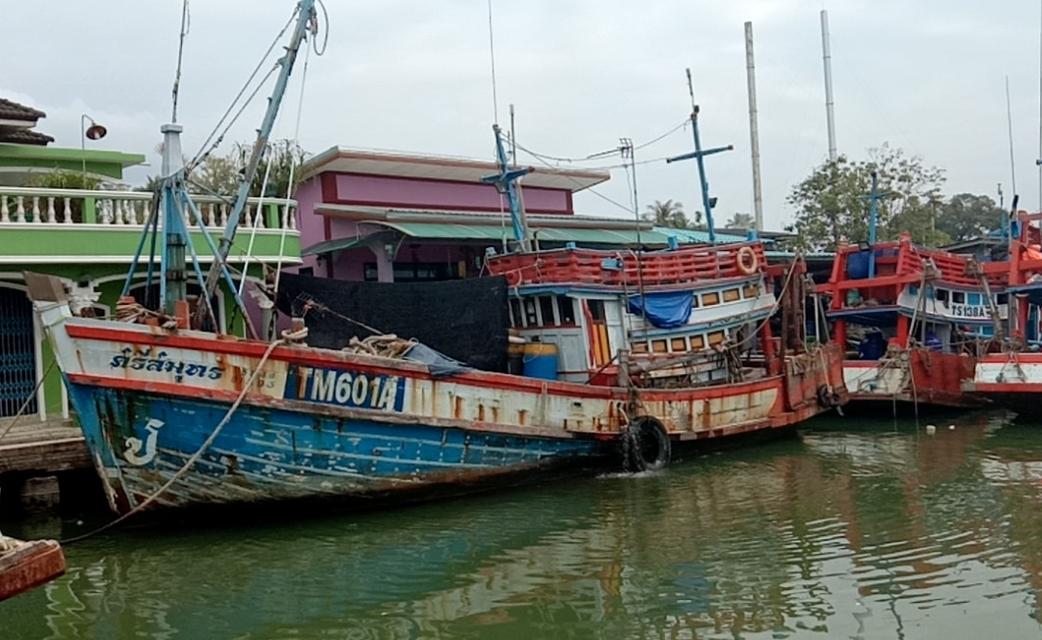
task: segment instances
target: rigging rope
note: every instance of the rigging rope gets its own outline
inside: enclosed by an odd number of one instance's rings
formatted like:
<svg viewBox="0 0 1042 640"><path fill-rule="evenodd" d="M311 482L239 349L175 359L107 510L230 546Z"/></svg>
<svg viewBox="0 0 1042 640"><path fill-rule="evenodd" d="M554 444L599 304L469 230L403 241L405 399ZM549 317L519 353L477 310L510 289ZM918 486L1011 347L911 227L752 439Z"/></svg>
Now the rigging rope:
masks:
<svg viewBox="0 0 1042 640"><path fill-rule="evenodd" d="M282 39L285 33L293 22L298 10L295 8L289 19L271 42L268 48L213 129L205 139L198 152L188 164L189 168L196 166L219 145L228 129L242 111L242 109L225 129L211 147L207 148L228 116L234 110L236 105L248 88L272 52ZM260 88L259 85L247 100L246 105L255 97ZM263 85L274 70L274 67L259 84Z"/></svg>
<svg viewBox="0 0 1042 640"><path fill-rule="evenodd" d="M297 163L295 153L298 146L301 124L306 82L309 63L310 49L306 49L304 63L301 75L300 91L298 101L293 138L294 147L291 152L292 154L286 196L281 219L282 226L275 270L275 279L272 297L273 301L277 300L278 291L280 286L283 254L287 232L290 225L290 205L295 179L295 172ZM318 27L316 23L311 34L316 35ZM328 20L325 27L328 35ZM317 56L323 55L316 51ZM272 315L273 322L276 316ZM324 45L322 51L326 51Z"/></svg>
<svg viewBox="0 0 1042 640"><path fill-rule="evenodd" d="M523 149L532 156L558 162L569 163L580 163L603 159L608 156L618 153L618 147L595 153L582 157L567 157L538 153L522 147L519 144L518 147ZM653 145L686 127L691 120L685 119L665 132L645 142L633 146L634 150L640 150ZM625 165L612 165L612 167L621 167Z"/></svg>

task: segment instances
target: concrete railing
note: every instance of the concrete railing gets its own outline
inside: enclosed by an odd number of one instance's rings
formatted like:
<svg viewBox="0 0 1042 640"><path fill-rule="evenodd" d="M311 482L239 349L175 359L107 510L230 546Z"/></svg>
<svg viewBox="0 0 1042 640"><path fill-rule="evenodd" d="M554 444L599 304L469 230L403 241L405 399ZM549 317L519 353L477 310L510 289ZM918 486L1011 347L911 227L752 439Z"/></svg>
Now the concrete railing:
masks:
<svg viewBox="0 0 1042 640"><path fill-rule="evenodd" d="M143 226L147 219L153 196L148 192L8 187L0 186L0 225L82 225ZM270 198L249 198L239 225L247 228L296 230L296 201ZM227 223L233 197L223 198L214 196L193 194L192 199L201 213L205 226L213 228L223 228ZM185 220L190 228L198 226L194 220Z"/></svg>

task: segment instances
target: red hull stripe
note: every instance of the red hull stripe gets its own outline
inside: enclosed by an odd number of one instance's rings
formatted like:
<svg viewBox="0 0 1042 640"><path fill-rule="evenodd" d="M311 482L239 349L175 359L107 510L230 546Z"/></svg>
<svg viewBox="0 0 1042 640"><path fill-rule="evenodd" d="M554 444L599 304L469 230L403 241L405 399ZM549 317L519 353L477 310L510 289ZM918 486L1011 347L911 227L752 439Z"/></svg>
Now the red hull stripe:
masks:
<svg viewBox="0 0 1042 640"><path fill-rule="evenodd" d="M156 345L261 359L268 343L232 338L209 339L182 335L163 335L126 330L71 324L65 324L69 337L121 343ZM545 391L554 395L581 398L604 399L625 399L627 395L625 389L535 379L489 372L468 372L452 376L449 380L482 388L538 393ZM372 374L395 375L424 380L433 379L428 373L409 363L403 363L401 368L381 366L356 355L325 350L281 347L275 349L269 359L320 368L348 368ZM783 379L777 376L751 382L698 389L670 391L646 391L641 394L643 399L651 401L685 401L737 396L780 386Z"/></svg>

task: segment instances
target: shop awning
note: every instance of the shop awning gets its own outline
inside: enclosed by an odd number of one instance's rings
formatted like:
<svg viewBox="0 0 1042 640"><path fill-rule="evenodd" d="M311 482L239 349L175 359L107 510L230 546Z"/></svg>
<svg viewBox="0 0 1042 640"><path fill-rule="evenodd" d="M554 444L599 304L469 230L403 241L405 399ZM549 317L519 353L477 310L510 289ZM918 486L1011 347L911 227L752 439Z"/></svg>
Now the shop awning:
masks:
<svg viewBox="0 0 1042 640"><path fill-rule="evenodd" d="M474 240L501 241L504 237L510 241L513 237L511 226L388 221L374 221L370 224L378 224L398 231L407 236L415 238L449 240ZM534 227L530 229L534 238L541 242L574 242L581 245L638 245L638 233L634 230L556 227ZM681 244L708 241L694 239L692 230L678 230L656 228L652 230L642 230L639 234L639 244L666 246L669 235L676 235ZM718 236L718 241L731 242L741 242L743 238ZM673 232L684 231L683 235Z"/></svg>
<svg viewBox="0 0 1042 640"><path fill-rule="evenodd" d="M373 234L357 237L348 237L321 242L306 248L302 252L302 256L319 255L371 245L375 241L394 240L397 232L409 238L448 241L471 241L500 243L503 239L514 240L511 225L486 224L446 223L372 220L365 223L384 230ZM644 229L638 234L636 230L614 229L599 229L587 227L542 227L536 226L531 228L532 235L538 242L563 244L571 241L582 247L651 245L663 247L667 245L669 236L676 236L679 244L708 243L708 235L705 231L656 227L652 230ZM717 235L718 243L743 242L744 238L728 235Z"/></svg>
<svg viewBox="0 0 1042 640"><path fill-rule="evenodd" d="M301 256L304 257L312 255L321 255L339 251L362 247L369 245L374 242L393 239L393 234L389 231L383 231L367 235L347 237L329 240L314 244L306 248L301 251Z"/></svg>

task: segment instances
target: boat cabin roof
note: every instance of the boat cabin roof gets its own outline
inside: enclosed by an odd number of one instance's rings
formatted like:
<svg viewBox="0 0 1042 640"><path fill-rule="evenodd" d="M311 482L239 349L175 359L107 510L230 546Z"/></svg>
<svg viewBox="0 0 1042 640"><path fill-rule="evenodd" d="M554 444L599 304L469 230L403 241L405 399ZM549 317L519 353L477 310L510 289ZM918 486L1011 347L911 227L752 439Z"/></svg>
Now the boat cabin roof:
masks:
<svg viewBox="0 0 1042 640"><path fill-rule="evenodd" d="M703 286L730 279L739 280L766 272L767 265L762 244L756 241L732 244L688 246L673 250L638 252L630 249L616 250L599 250L572 248L547 251L492 255L487 261L489 273L506 277L511 287L555 284L587 287L630 288L674 288L678 285Z"/></svg>

